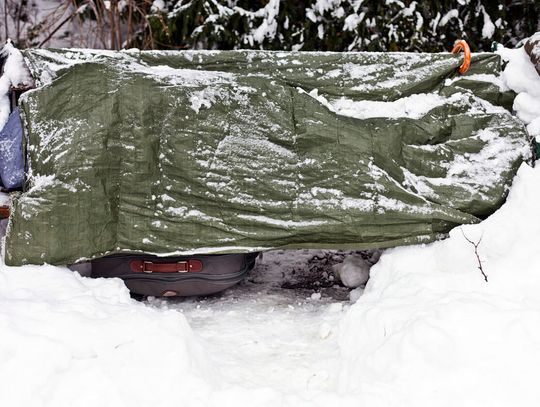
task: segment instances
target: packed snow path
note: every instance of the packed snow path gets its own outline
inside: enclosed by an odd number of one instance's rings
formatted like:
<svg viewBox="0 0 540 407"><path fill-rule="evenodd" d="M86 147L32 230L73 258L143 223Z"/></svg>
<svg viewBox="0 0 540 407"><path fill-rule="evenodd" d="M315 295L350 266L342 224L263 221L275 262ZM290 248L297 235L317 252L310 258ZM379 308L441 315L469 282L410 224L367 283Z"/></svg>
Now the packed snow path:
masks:
<svg viewBox="0 0 540 407"><path fill-rule="evenodd" d="M338 324L349 304L345 289L334 288L321 295L318 289L305 288L287 289L280 288L281 284L290 280L295 265L314 257L314 251L298 252L267 252L256 266L247 281L219 295L202 299L149 299L149 304L155 307L179 310L185 315L193 331L204 343L209 359L229 386L240 386L248 388L267 388L277 389L286 394L335 392L339 365ZM315 275L312 282L316 288L318 283ZM327 294L333 294L337 299Z"/></svg>

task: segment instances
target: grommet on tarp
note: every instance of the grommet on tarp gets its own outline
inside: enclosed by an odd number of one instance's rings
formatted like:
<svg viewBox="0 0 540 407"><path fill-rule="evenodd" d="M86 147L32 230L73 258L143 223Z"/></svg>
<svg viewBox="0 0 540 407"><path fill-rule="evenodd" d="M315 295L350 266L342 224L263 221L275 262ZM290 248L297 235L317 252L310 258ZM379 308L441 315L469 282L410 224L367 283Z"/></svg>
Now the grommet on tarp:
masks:
<svg viewBox="0 0 540 407"><path fill-rule="evenodd" d="M466 41L464 40L457 40L452 50L453 55L454 54L459 53L462 49L464 53L464 60L458 71L461 75L467 72L470 66L471 60L471 55L470 48Z"/></svg>

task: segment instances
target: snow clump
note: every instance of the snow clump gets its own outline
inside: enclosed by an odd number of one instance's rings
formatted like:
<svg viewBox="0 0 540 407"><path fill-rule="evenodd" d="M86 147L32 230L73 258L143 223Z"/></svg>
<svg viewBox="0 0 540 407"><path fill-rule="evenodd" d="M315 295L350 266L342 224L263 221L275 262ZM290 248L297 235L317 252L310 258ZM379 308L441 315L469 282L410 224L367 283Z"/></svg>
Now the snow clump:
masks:
<svg viewBox="0 0 540 407"><path fill-rule="evenodd" d="M369 278L369 272L371 267L370 263L357 254L353 254L345 258L344 262L334 266L334 271L336 275L345 286L351 288L355 288L365 284Z"/></svg>
<svg viewBox="0 0 540 407"><path fill-rule="evenodd" d="M0 394L0 406L166 406L170 405L170 398L163 396L182 384L182 405L197 405L208 390L208 383L214 375L209 366L202 348L182 314L178 311L153 309L131 299L127 289L120 279L95 279L83 278L65 268L45 266L8 267L0 263L0 381L3 385Z"/></svg>
<svg viewBox="0 0 540 407"><path fill-rule="evenodd" d="M540 143L540 75L536 70L531 60L524 47L514 49L500 48L497 52L507 64L502 76L503 80L510 89L514 90L517 94L513 107L517 115L527 126L527 130L532 137L536 137L536 141Z"/></svg>
<svg viewBox="0 0 540 407"><path fill-rule="evenodd" d="M0 129L2 129L9 118L10 110L10 104L9 93L12 87L23 87L25 88L32 87L34 83L29 71L25 64L23 55L18 49L13 46L12 42L8 39L6 43L0 52L0 56L4 61L2 76L0 78Z"/></svg>

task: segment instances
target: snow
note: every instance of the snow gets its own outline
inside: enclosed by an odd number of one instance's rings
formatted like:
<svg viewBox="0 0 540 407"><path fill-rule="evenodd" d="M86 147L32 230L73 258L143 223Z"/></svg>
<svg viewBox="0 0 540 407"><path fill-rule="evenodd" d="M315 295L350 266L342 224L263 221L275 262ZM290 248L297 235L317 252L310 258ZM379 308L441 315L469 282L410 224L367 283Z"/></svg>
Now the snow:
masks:
<svg viewBox="0 0 540 407"><path fill-rule="evenodd" d="M434 108L458 99L459 95L446 98L434 93L428 94L416 94L406 97L401 98L391 102L371 101L366 100L358 101L354 101L343 97L334 101L329 105L333 111L341 115L363 119L378 117L399 118L403 117L416 118L420 118Z"/></svg>
<svg viewBox="0 0 540 407"><path fill-rule="evenodd" d="M266 38L270 38L270 39L275 37L278 25L276 19L276 18L279 13L279 0L270 0L266 6L262 10L264 15L262 23L252 32L252 36L254 41L258 43L262 43Z"/></svg>
<svg viewBox="0 0 540 407"><path fill-rule="evenodd" d="M447 24L449 20L454 18L457 19L459 18L459 13L457 9L453 9L449 11L439 20L438 25L443 26ZM434 30L435 30L437 26L436 22L434 24ZM438 19L434 20L437 21L437 20Z"/></svg>
<svg viewBox="0 0 540 407"><path fill-rule="evenodd" d="M365 12L361 12L360 14L351 14L345 18L344 23L343 30L348 31L354 31L363 20L365 16Z"/></svg>
<svg viewBox="0 0 540 407"><path fill-rule="evenodd" d="M495 32L495 26L486 10L484 6L481 6L484 20L484 24L482 28L482 38L491 39L493 36Z"/></svg>
<svg viewBox="0 0 540 407"><path fill-rule="evenodd" d="M508 91L509 89L501 78L493 74L470 74L464 77L462 76L457 76L453 78L445 79L445 86L449 86L454 83L463 80L468 80L485 82L493 84L499 87L500 91Z"/></svg>
<svg viewBox="0 0 540 407"><path fill-rule="evenodd" d="M437 201L442 199L433 191L435 186L453 186L458 185L471 196L485 197L486 187L495 184L503 172L511 170L508 163L518 156L528 157L531 153L527 144L516 145L513 141L498 135L505 130L503 126L495 128L485 128L471 134L471 139L479 138L486 144L480 151L456 156L448 160L441 160L440 167L446 170L444 176L435 178L415 175L402 166L405 179L402 184L422 197ZM449 96L442 96L436 93L415 94L389 102L362 100L353 100L343 97L330 100L319 94L317 89L313 89L309 95L337 114L361 119L378 118L403 118L420 119L435 108L448 104L454 106L465 106L469 114L485 115L487 112L510 116L510 113L501 107L495 106L480 98L457 92ZM443 151L453 144L452 139L437 145L416 146L418 150ZM492 81L502 89L509 90L506 84L502 79L487 75L475 75L474 78L485 81ZM525 100L525 108L518 113L519 118L540 111L532 101ZM404 206L388 200L380 200L379 204L384 204L387 209L405 210ZM444 85L451 85L455 80L447 80ZM358 75L356 71L351 71L351 76ZM516 100L514 108L519 101L520 94ZM298 92L306 92L299 88ZM338 198L338 194L332 193Z"/></svg>
<svg viewBox="0 0 540 407"><path fill-rule="evenodd" d="M24 59L21 52L13 46L11 40L8 40L0 52L0 56L5 59L2 75L0 78L0 129L2 129L9 118L10 110L10 105L9 92L12 87L29 87L33 86L33 80L29 72L24 63Z"/></svg>
<svg viewBox="0 0 540 407"><path fill-rule="evenodd" d="M8 205L10 201L9 194L2 192L0 192L0 206L7 205Z"/></svg>
<svg viewBox="0 0 540 407"><path fill-rule="evenodd" d="M502 138L498 137L499 133L489 129L481 129L472 136L477 137L484 141L486 144L478 153L470 154L467 157L459 156L454 157L451 162L441 162L440 165L447 170L446 174L444 178L431 178L423 176L417 176L404 169L403 170L406 175L405 185L413 185L419 191L424 191L427 197L434 196L428 191L431 189L430 185L459 185L470 192L471 196L479 193L482 197L483 189L469 184L468 180L473 179L483 185L491 185L499 178L501 173L510 170L507 159L515 156L515 154L520 154L525 157L529 155L530 146L522 146L518 148L512 143L507 142Z"/></svg>
<svg viewBox="0 0 540 407"><path fill-rule="evenodd" d="M503 80L507 83L508 87L518 93L524 92L528 93L540 99L540 81L539 76L529 58L523 47L515 49L500 48L496 51L507 64L502 75Z"/></svg>
<svg viewBox="0 0 540 407"><path fill-rule="evenodd" d="M16 268L7 267L2 264L0 269L0 381L4 384L0 393L0 406L92 406L122 406L130 404L128 400L135 400L137 405L168 405L168 399L155 396L182 383L186 391L182 398L194 404L213 375L201 344L197 341L184 316L178 312L152 309L130 299L128 291L119 280L95 280L81 277L67 269L49 266Z"/></svg>
<svg viewBox="0 0 540 407"><path fill-rule="evenodd" d="M7 58L3 68L3 76L6 76L14 87L25 86L33 86L33 80L28 69L26 67L24 63L24 58L22 54L18 49L14 47L10 40L8 40L1 51L1 56Z"/></svg>
<svg viewBox="0 0 540 407"><path fill-rule="evenodd" d="M369 273L371 265L368 261L364 260L362 256L354 254L347 257L344 262L335 266L335 271L340 280L346 287L355 288L365 285L369 278Z"/></svg>
<svg viewBox="0 0 540 407"><path fill-rule="evenodd" d="M10 384L0 392L0 405L13 406L31 405L40 406L164 406L177 399L186 407L235 405L270 406L322 405L344 401L335 391L339 364L338 323L348 307L347 302L311 289L280 289L283 273L294 279L294 269L313 256L314 251L267 253L248 281L222 295L203 299L150 299L145 304L132 300L120 280L84 278L64 268L49 266L12 268L0 265L0 381ZM352 399L345 405L354 405Z"/></svg>
<svg viewBox="0 0 540 407"><path fill-rule="evenodd" d="M151 10L153 13L166 11L165 10L166 8L165 1L163 0L154 0L152 3Z"/></svg>
<svg viewBox="0 0 540 407"><path fill-rule="evenodd" d="M241 7L236 5L229 7L221 5L213 1L219 12L209 17L207 21L213 19L217 19L222 16L228 16L237 13L248 18L249 31L242 35L242 42L251 46L255 44L262 44L267 39L273 39L276 35L278 27L277 17L279 16L280 0L269 0L265 6L255 11L249 11ZM179 9L180 1L175 5L175 9Z"/></svg>
<svg viewBox="0 0 540 407"><path fill-rule="evenodd" d="M293 290L274 287L270 284L249 282L217 298L181 301L149 300L150 305L163 309L177 309L185 314L190 324L207 347L208 357L222 375L218 389L210 398L215 401L209 405L220 405L285 406L324 406L328 399L339 404L340 398L335 392L339 360L339 348L337 344L338 323L344 312L343 304L327 296L321 297L320 293L312 293L308 290ZM270 273L283 269L282 264L272 265L272 260L281 258L273 255L267 262L273 269Z"/></svg>
<svg viewBox="0 0 540 407"><path fill-rule="evenodd" d="M540 340L540 301L538 294L540 287L540 269L530 255L538 252L538 237L540 233L540 219L537 214L540 197L540 168L522 164L515 179L506 204L482 223L453 229L449 239L428 245L393 249L384 253L380 260L370 271L370 279L364 291L342 322L340 340L342 363L340 374L340 391L358 395L358 403L379 406L448 406L509 405L536 406L540 401L540 393L534 379L538 373L540 354L537 344ZM503 75L504 83L517 92L534 90L540 78L528 74L528 65L524 64L519 50L501 50L502 54L510 61ZM527 117L527 105L519 103L513 105L520 117ZM484 280L481 271L487 274L488 282ZM526 87L523 79L531 79Z"/></svg>
<svg viewBox="0 0 540 407"><path fill-rule="evenodd" d="M371 401L373 405L429 406L476 405L507 406L516 403L530 407L540 402L540 392L535 382L540 360L540 351L536 345L540 339L540 299L538 295L540 276L538 264L531 259L532 253L537 253L540 220L537 214L540 197L540 168L532 168L523 163L518 173L506 204L497 212L481 224L454 229L449 239L429 245L388 250L371 270L371 278L363 294L343 321L340 342L343 366L340 376L340 390L357 394L359 403ZM490 282L485 282L478 268L479 264L472 245L465 238L477 243L480 260ZM370 399L376 393L376 400Z"/></svg>
<svg viewBox="0 0 540 407"><path fill-rule="evenodd" d="M516 111L517 116L524 122L528 124L535 120L536 118L540 117L540 99L538 99L527 92L522 92L516 96L513 107Z"/></svg>
<svg viewBox="0 0 540 407"><path fill-rule="evenodd" d="M322 225L326 223L325 221L315 221L317 220L309 221L305 221L283 220L275 219L260 215L247 215L239 214L238 218L250 220L255 220L264 223L272 225L279 226L283 228L299 228L307 226L315 226Z"/></svg>
<svg viewBox="0 0 540 407"><path fill-rule="evenodd" d="M516 115L527 125L527 129L530 135L540 141L540 77L526 52L523 47L515 49L499 48L497 52L507 64L502 76L502 78L508 86L518 94L514 101L513 109L516 111Z"/></svg>

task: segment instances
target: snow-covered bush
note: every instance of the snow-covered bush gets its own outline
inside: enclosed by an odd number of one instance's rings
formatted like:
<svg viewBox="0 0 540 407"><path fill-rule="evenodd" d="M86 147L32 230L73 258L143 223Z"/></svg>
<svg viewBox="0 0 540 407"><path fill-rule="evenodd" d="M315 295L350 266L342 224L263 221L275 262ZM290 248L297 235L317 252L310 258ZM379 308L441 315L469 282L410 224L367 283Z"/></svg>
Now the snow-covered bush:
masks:
<svg viewBox="0 0 540 407"><path fill-rule="evenodd" d="M412 1L390 0L383 1L371 0L267 0L261 1L227 0L155 0L151 18L157 38L162 46L167 47L228 49L243 48L322 50L340 51L355 50L384 51L447 51L458 37L467 39L474 50L490 50L493 41L513 46L522 38L533 34L538 28L538 11L532 0L501 2L490 2L483 0ZM160 30L159 26L164 20L167 24L167 31Z"/></svg>
<svg viewBox="0 0 540 407"><path fill-rule="evenodd" d="M539 29L539 10L534 0L489 1L485 0L413 0L143 0L40 0L30 1L6 0L0 7L6 18L0 22L0 33L9 35L21 46L69 46L117 49L135 47L143 49L168 49L204 48L219 49L255 48L282 50L301 50L338 51L357 50L380 51L444 51L449 49L457 38L466 38L474 50L490 50L493 41L513 46L521 39L529 36Z"/></svg>

